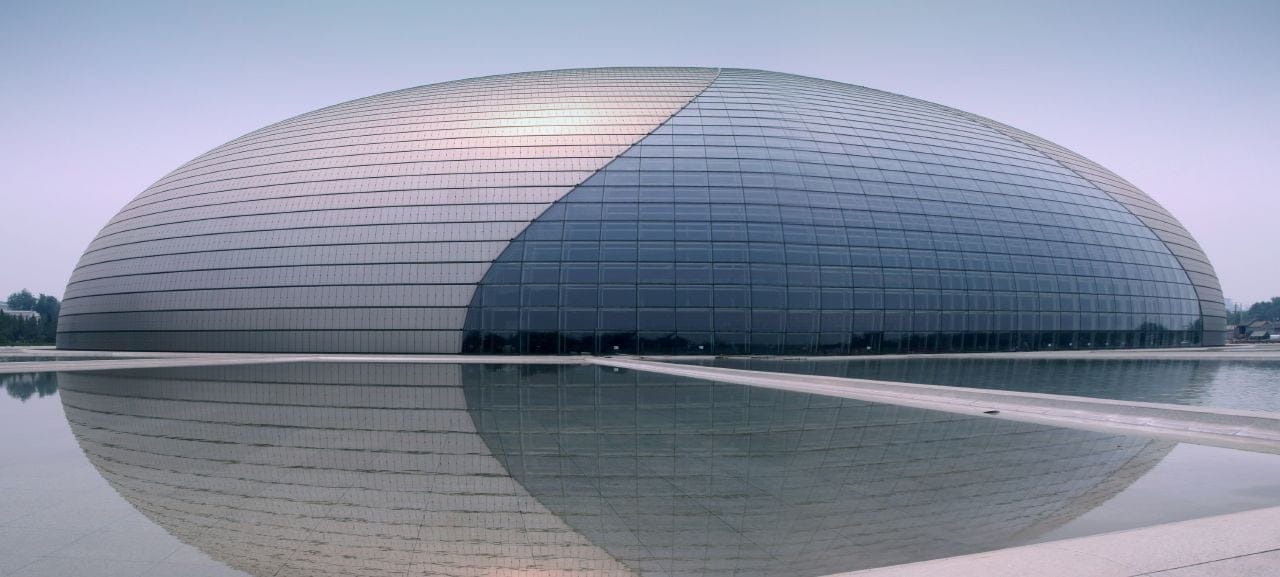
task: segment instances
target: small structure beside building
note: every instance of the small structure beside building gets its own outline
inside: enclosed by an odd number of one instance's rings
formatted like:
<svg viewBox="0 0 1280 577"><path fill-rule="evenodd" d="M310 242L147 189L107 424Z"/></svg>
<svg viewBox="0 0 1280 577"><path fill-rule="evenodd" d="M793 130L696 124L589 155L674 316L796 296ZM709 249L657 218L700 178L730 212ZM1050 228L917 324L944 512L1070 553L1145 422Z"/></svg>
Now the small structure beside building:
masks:
<svg viewBox="0 0 1280 577"><path fill-rule="evenodd" d="M1237 336L1242 339L1255 342L1259 341L1280 340L1280 321L1259 320L1255 320L1246 325L1240 325L1237 331Z"/></svg>
<svg viewBox="0 0 1280 577"><path fill-rule="evenodd" d="M34 319L38 322L41 318L41 315L37 311L10 309L7 305L0 304L0 314L25 319Z"/></svg>

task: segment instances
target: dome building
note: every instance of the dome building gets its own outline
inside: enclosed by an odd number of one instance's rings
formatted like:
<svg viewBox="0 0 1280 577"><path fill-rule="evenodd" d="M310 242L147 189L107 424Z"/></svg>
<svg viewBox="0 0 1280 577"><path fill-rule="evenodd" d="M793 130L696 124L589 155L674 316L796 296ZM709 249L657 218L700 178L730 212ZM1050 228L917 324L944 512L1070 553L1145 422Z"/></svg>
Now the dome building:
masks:
<svg viewBox="0 0 1280 577"><path fill-rule="evenodd" d="M520 575L808 577L992 550L1041 538L1095 510L1145 476L1174 449L1169 441L946 413L593 366L444 364L277 363L266 365L138 369L60 374L60 397L71 429L90 463L121 497L168 533L237 571L271 577L383 577L390 575Z"/></svg>
<svg viewBox="0 0 1280 577"><path fill-rule="evenodd" d="M1184 227L1153 199L1111 172L1057 145L1003 124L941 105L853 85L758 70L701 68L615 68L540 72L478 78L406 89L323 108L252 132L188 162L140 194L106 225L80 260L66 291L58 335L58 348L197 351L573 354L838 354L1221 345L1226 320L1219 283L1206 256Z"/></svg>

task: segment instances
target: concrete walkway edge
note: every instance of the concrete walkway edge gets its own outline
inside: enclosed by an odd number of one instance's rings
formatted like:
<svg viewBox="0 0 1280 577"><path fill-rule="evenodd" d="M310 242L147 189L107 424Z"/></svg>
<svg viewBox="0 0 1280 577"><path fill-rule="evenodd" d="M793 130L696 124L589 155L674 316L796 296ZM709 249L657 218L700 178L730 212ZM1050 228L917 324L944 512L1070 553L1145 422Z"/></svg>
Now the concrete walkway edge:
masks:
<svg viewBox="0 0 1280 577"><path fill-rule="evenodd" d="M840 576L875 577L977 576L982 577L1128 577L1149 576L1170 577L1269 576L1280 575L1280 506L1123 531L1010 548L987 552L840 574Z"/></svg>
<svg viewBox="0 0 1280 577"><path fill-rule="evenodd" d="M1237 449L1280 454L1280 413L1260 412L1031 393L771 372L676 364L614 357L591 358L593 364L738 384L803 392L932 410L1105 432L1139 435Z"/></svg>

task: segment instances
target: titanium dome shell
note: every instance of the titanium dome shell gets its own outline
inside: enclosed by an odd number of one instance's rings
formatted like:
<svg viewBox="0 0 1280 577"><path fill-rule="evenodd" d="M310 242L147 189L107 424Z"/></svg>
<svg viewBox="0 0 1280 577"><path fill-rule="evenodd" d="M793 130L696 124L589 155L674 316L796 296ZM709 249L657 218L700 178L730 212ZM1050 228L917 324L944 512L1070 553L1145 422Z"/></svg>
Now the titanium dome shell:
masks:
<svg viewBox="0 0 1280 577"><path fill-rule="evenodd" d="M173 171L126 205L92 241L67 286L57 339L61 349L282 352L609 354L837 354L1222 345L1226 314L1212 265L1186 229L1154 200L1116 175L1062 147L995 121L928 102L848 84L757 70L698 68L611 68L523 73L428 85L356 100L282 121L224 144Z"/></svg>

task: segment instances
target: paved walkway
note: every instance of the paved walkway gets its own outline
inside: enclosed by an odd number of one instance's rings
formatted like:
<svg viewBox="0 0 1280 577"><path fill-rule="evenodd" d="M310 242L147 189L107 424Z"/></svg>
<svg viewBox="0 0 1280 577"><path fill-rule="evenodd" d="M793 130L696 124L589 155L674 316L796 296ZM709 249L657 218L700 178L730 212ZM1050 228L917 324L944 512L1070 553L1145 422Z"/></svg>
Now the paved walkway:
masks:
<svg viewBox="0 0 1280 577"><path fill-rule="evenodd" d="M0 363L0 373L55 371L65 372L131 368L185 367L292 362L467 363L594 364L747 385L798 391L935 410L1098 431L1159 437L1177 441L1280 454L1280 413L1260 412L1055 395L745 370L671 363L627 357L442 355L335 355L200 353L126 356L117 352L108 359L98 359ZM48 356L50 351L32 351L32 357ZM69 358L97 355L55 354Z"/></svg>
<svg viewBox="0 0 1280 577"><path fill-rule="evenodd" d="M28 362L18 361L0 362L0 374L43 372L79 372L116 369L211 366L295 362L403 363L449 364L588 364L591 358L584 356L522 356L498 355L377 355L342 354L208 353L102 353L41 350L19 353L0 348L0 356L13 358L27 356L37 359ZM48 357L59 357L55 360L47 360Z"/></svg>
<svg viewBox="0 0 1280 577"><path fill-rule="evenodd" d="M100 370L118 368L164 367L299 361L449 363L490 363L583 364L600 360L637 358L632 357L470 355L415 355L347 354L204 353L58 350L52 347L0 347L0 357L31 357L38 360L30 362L0 362L0 374L23 372ZM1203 348L985 353L795 357L745 357L783 360L876 362L885 360L984 359L1034 360L1041 359L1124 360L1209 360L1263 362L1280 362L1280 344L1258 344ZM644 356L639 359L651 361L672 361L711 360L711 356ZM57 360L44 360L54 356Z"/></svg>
<svg viewBox="0 0 1280 577"><path fill-rule="evenodd" d="M594 364L739 384L804 392L971 415L988 415L997 418L1106 432L1142 435L1215 446L1280 454L1280 413L1249 411L1044 394L783 373L676 364L614 357L591 358Z"/></svg>
<svg viewBox="0 0 1280 577"><path fill-rule="evenodd" d="M778 360L831 361L861 361L872 362L886 360L975 359L1042 360L1208 360L1231 361L1269 361L1280 362L1280 343L1262 343L1196 348L1096 350L1029 351L1023 352L912 354L836 356L773 356L745 357ZM707 360L717 358L712 356L680 356L644 355L646 360L670 360L674 361Z"/></svg>
<svg viewBox="0 0 1280 577"><path fill-rule="evenodd" d="M995 551L841 574L850 577L1081 577L1274 577L1280 574L1280 507L1275 507L1118 532L1010 548Z"/></svg>
<svg viewBox="0 0 1280 577"><path fill-rule="evenodd" d="M360 355L144 353L109 353L3 348L0 356L58 357L66 360L0 363L0 373L294 362L470 363L590 364L829 395L936 410L1094 430L1160 437L1180 441L1280 454L1280 414L954 387L728 369L624 357L526 357L458 355ZM976 576L985 577L1044 576L1153 577L1280 576L1280 511L1278 507L1132 530L845 574L866 577ZM1280 361L1280 347L1262 345L1255 347L1128 351L1081 351L911 356L917 358L1049 358ZM895 356L853 357L870 362Z"/></svg>

